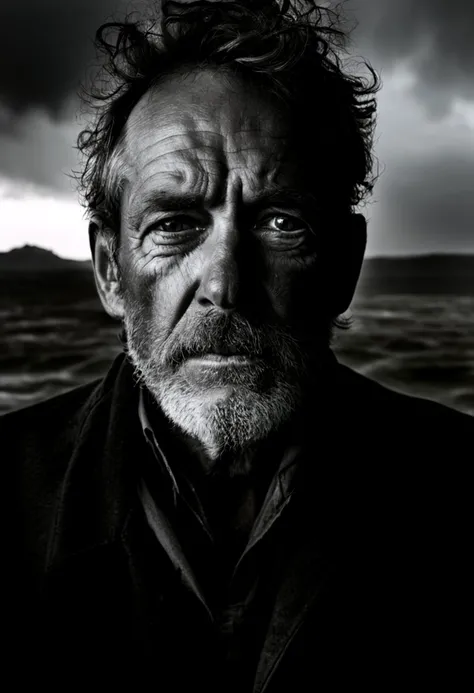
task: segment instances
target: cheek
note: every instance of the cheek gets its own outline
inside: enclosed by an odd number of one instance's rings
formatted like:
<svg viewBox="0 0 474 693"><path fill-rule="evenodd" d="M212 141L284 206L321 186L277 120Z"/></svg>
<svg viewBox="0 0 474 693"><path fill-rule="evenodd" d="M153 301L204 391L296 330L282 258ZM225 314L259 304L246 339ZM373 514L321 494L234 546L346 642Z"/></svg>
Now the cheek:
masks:
<svg viewBox="0 0 474 693"><path fill-rule="evenodd" d="M267 276L266 289L272 303L274 311L282 323L289 325L298 325L307 323L308 317L317 307L320 303L320 291L316 261L310 263L304 262L296 262L274 263Z"/></svg>
<svg viewBox="0 0 474 693"><path fill-rule="evenodd" d="M152 261L131 263L123 274L124 282L126 289L126 301L133 310L139 309L142 319L152 325L153 332L167 335L172 331L182 315L192 286L192 277L186 262L173 258L156 258Z"/></svg>

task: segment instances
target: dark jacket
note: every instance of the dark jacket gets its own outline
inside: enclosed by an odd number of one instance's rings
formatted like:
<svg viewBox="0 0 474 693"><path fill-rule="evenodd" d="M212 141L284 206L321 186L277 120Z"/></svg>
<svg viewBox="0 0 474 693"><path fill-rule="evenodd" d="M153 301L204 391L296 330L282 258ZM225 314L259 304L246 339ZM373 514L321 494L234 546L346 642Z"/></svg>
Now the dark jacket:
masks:
<svg viewBox="0 0 474 693"><path fill-rule="evenodd" d="M326 690L376 690L455 689L467 672L471 623L471 536L468 509L471 499L468 468L472 459L473 419L436 404L394 393L338 364L333 386L324 403L307 414L312 420L301 461L302 474L293 506L281 527L271 569L265 572L262 589L268 602L265 640L252 686L245 693ZM231 691L220 677L213 628L200 602L185 588L146 522L135 491L140 458L149 454L136 412L136 390L130 365L119 356L105 379L0 418L0 436L5 484L3 497L15 499L7 518L7 586L5 591L4 668L13 670L17 687L29 683L63 691L81 687L133 685L133 690L180 691Z"/></svg>

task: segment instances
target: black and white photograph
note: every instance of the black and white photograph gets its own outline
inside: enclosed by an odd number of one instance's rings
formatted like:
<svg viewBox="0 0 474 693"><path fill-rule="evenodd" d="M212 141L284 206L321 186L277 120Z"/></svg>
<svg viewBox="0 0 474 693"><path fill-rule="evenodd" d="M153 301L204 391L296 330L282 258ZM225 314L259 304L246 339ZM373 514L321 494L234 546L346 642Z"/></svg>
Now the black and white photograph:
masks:
<svg viewBox="0 0 474 693"><path fill-rule="evenodd" d="M44 686L47 691L126 689L167 693L304 693L315 691L463 690L471 674L468 634L472 624L472 483L470 479L474 434L474 2L466 0L3 0L0 6L0 440L7 505L4 667L13 688Z"/></svg>

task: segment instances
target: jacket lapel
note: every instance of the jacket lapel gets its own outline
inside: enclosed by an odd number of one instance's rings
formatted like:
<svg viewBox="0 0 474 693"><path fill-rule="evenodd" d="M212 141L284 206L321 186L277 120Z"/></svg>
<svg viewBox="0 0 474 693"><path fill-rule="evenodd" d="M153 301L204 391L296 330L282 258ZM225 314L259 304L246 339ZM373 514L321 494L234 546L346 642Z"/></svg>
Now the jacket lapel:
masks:
<svg viewBox="0 0 474 693"><path fill-rule="evenodd" d="M254 693L263 693L267 688L287 650L311 611L316 608L318 599L324 590L334 571L334 567L331 562L324 558L316 542L312 545L307 545L298 552L291 561L286 571L278 593L258 665L254 685Z"/></svg>
<svg viewBox="0 0 474 693"><path fill-rule="evenodd" d="M348 547L350 533L344 520L352 497L351 469L337 461L337 457L328 454L343 429L345 433L350 429L335 388L335 379L333 370L328 376L328 381L334 388L331 392L326 386L322 397L304 407L305 415L300 428L302 451L292 504L286 523L286 535L283 541L287 552L283 560L279 579L280 583L254 682L254 693L264 693L293 641L305 622L318 608L318 604L326 601L328 591L333 591L334 583L340 578L340 561Z"/></svg>
<svg viewBox="0 0 474 693"><path fill-rule="evenodd" d="M84 562L87 556L98 556L102 550L120 541L122 532L129 514L136 486L137 470L133 463L142 453L146 453L145 445L141 449L142 436L134 434L138 428L137 403L137 393L132 370L123 357L119 356L104 380L90 398L84 410L78 439L64 475L58 495L53 526L50 533L46 566L46 583L56 572L64 575L70 565L77 566L78 560Z"/></svg>

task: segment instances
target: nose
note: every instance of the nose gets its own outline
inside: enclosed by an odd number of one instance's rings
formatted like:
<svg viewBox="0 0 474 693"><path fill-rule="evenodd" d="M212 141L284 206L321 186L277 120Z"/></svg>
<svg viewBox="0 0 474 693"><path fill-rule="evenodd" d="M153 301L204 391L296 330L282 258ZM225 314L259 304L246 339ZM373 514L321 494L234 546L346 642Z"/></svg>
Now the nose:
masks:
<svg viewBox="0 0 474 693"><path fill-rule="evenodd" d="M198 303L203 306L208 308L212 306L226 312L230 312L236 309L241 289L241 272L239 256L240 250L240 244L237 232L234 228L220 231L216 230L206 242L203 247L204 257L204 263L199 287L196 296Z"/></svg>

